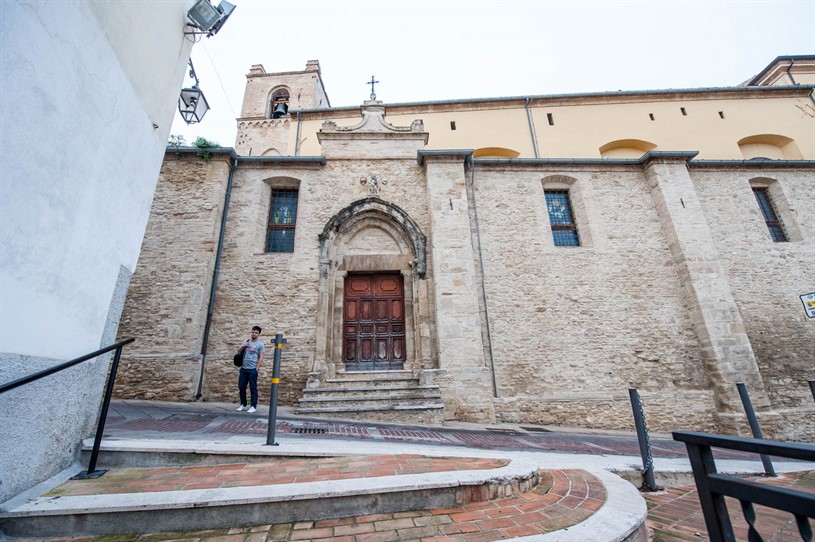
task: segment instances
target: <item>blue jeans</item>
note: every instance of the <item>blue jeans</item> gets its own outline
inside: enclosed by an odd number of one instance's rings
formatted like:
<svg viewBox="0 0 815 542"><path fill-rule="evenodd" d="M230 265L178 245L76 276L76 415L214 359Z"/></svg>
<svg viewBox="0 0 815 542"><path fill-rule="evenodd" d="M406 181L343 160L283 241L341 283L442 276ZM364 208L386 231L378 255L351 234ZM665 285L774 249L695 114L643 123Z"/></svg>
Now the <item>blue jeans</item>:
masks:
<svg viewBox="0 0 815 542"><path fill-rule="evenodd" d="M258 401L258 391L257 387L258 373L257 369L247 369L241 368L239 378L239 392L241 405L247 405L246 398L246 389L247 383L249 384L251 399L251 406L256 408Z"/></svg>

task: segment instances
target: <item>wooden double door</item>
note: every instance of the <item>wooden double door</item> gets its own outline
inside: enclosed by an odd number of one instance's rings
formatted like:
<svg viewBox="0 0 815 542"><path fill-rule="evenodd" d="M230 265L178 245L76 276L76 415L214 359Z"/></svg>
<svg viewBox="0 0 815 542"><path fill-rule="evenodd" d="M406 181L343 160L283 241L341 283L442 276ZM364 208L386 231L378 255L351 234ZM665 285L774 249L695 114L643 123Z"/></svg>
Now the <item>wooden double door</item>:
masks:
<svg viewBox="0 0 815 542"><path fill-rule="evenodd" d="M351 274L345 278L344 299L343 355L346 370L351 371L402 370L405 359L405 347L404 286L402 274L397 273L379 273L375 274Z"/></svg>

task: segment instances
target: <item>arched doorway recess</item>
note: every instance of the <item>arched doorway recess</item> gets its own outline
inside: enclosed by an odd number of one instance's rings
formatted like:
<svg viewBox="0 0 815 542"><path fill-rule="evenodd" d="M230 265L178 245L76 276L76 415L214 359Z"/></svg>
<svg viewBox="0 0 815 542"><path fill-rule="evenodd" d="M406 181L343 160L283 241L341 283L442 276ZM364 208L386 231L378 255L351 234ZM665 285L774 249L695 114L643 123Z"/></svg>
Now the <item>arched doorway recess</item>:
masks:
<svg viewBox="0 0 815 542"><path fill-rule="evenodd" d="M362 328L358 321L347 318L361 307L360 299L370 300L363 291L367 280L372 290L380 288L368 310L376 311L378 306L401 307L401 312L395 309L379 322L381 329L390 322L387 339L373 337L373 349L387 349L388 363L377 366L347 364L349 370L386 370L398 368L409 370L417 376L423 368L432 368L433 347L430 330L430 303L427 283L426 238L414 220L400 207L376 197L368 197L352 203L330 218L320 236L320 273L315 364L309 380L314 385L316 381L334 377L337 371L346 370L346 362L355 362L348 340L356 340L358 345L364 345L365 337L355 336ZM347 289L349 284L357 284L360 291L355 293ZM398 317L403 318L403 330L398 330Z"/></svg>

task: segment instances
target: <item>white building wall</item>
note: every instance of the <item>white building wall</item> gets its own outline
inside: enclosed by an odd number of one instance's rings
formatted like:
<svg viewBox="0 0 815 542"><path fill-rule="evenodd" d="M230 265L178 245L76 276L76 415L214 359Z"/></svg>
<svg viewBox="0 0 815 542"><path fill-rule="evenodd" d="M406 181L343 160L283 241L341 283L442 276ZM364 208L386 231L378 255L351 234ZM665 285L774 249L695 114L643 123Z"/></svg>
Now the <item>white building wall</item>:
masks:
<svg viewBox="0 0 815 542"><path fill-rule="evenodd" d="M129 278L135 268L176 103L192 44L184 35L185 16L192 0L117 3L84 1L28 2L16 0L0 2L0 181L0 382L6 382L92 351L113 342ZM0 396L0 502L65 467L74 457L79 441L90 432L99 408L108 363L102 360L76 367Z"/></svg>

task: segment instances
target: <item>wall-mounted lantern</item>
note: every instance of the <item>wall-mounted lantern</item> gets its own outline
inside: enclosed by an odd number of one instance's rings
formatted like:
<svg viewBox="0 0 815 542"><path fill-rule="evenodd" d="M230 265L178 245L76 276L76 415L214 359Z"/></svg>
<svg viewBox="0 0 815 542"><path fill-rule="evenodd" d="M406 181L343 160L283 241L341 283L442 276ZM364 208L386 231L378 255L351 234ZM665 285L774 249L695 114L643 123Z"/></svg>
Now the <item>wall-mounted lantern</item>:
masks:
<svg viewBox="0 0 815 542"><path fill-rule="evenodd" d="M205 114L209 109L208 103L203 93L199 88L199 82L194 70L191 58L188 62L190 69L189 75L194 79L195 83L191 88L182 88L178 104L179 111L184 121L188 124L193 124L201 122Z"/></svg>

